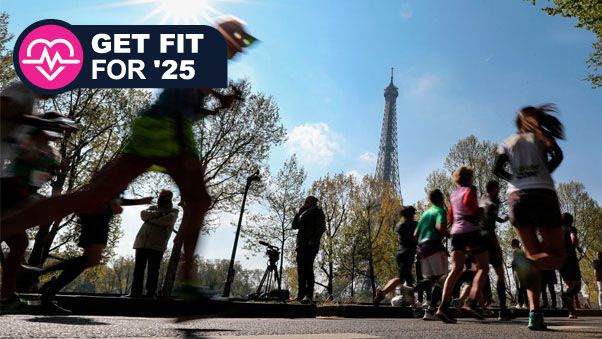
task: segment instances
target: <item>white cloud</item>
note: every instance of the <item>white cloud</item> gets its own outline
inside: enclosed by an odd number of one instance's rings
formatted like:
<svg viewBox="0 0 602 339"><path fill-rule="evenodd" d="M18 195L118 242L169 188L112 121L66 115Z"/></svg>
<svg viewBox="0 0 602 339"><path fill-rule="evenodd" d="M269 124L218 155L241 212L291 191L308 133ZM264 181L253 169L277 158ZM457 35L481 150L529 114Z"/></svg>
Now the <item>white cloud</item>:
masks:
<svg viewBox="0 0 602 339"><path fill-rule="evenodd" d="M413 12L409 4L406 3L401 6L400 14L401 18L407 20L412 18L413 16Z"/></svg>
<svg viewBox="0 0 602 339"><path fill-rule="evenodd" d="M299 125L293 128L289 134L286 144L287 149L290 154L297 154L303 161L317 164L323 166L329 164L333 157L340 151L340 147L336 140L338 138L336 134L330 130L329 126L325 123L320 123Z"/></svg>
<svg viewBox="0 0 602 339"><path fill-rule="evenodd" d="M421 76L413 82L407 91L405 96L424 96L428 94L439 86L441 82L440 78L434 75L426 74Z"/></svg>
<svg viewBox="0 0 602 339"><path fill-rule="evenodd" d="M351 176L352 176L355 181L360 182L364 175L362 174L357 170L353 170L346 172L346 175Z"/></svg>
<svg viewBox="0 0 602 339"><path fill-rule="evenodd" d="M371 152L367 152L365 153L364 153L359 156L359 160L360 160L363 162L370 164L375 164L377 160L377 155Z"/></svg>

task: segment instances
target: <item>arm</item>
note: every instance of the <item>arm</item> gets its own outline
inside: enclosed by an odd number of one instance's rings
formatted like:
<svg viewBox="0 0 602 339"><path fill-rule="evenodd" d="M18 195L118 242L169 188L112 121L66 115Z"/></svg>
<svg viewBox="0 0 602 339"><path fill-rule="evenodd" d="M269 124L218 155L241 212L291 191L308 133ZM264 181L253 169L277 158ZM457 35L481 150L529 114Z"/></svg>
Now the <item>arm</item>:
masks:
<svg viewBox="0 0 602 339"><path fill-rule="evenodd" d="M141 219L144 221L148 221L151 219L157 218L160 214L155 205L150 207L142 211L141 212Z"/></svg>
<svg viewBox="0 0 602 339"><path fill-rule="evenodd" d="M177 219L179 212L178 210L174 209L169 213L165 215L149 220L150 223L160 226L168 228L174 227L173 226L177 220Z"/></svg>
<svg viewBox="0 0 602 339"><path fill-rule="evenodd" d="M548 169L551 173L559 166L563 159L563 153L559 146L558 146L556 142L555 141L553 145L547 149L550 155L550 159L548 163Z"/></svg>
<svg viewBox="0 0 602 339"><path fill-rule="evenodd" d="M504 168L505 164L509 162L509 157L505 154L499 154L496 159L494 165L494 169L493 174L507 181L511 181L511 174L507 172Z"/></svg>
<svg viewBox="0 0 602 339"><path fill-rule="evenodd" d="M121 206L126 206L143 205L150 204L152 201L152 197L145 197L147 198L135 199L124 199L126 198L121 199Z"/></svg>
<svg viewBox="0 0 602 339"><path fill-rule="evenodd" d="M446 221L449 220L449 214L446 219L445 212L442 213L437 215L436 220L435 228L445 237L449 238L450 234L446 226L447 225ZM450 205L450 209L451 211L451 207Z"/></svg>

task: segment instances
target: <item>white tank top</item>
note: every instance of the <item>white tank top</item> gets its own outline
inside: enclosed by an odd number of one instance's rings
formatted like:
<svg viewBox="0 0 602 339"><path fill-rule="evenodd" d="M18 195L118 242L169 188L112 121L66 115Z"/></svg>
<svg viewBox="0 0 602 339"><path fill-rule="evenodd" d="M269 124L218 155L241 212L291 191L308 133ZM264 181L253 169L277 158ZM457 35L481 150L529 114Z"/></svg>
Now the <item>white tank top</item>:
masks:
<svg viewBox="0 0 602 339"><path fill-rule="evenodd" d="M549 189L554 190L554 184L550 173L547 166L548 162L548 157L546 148L542 141L537 139L533 133L519 133L512 136L499 146L498 153L507 155L510 165L511 179L508 186L508 194L518 190L535 189Z"/></svg>

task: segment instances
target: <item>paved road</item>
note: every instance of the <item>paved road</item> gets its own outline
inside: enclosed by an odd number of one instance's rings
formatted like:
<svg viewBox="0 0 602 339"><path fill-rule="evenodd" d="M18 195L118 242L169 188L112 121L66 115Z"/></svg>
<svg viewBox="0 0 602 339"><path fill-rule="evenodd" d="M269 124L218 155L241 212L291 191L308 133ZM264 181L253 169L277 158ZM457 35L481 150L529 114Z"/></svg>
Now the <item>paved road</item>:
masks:
<svg viewBox="0 0 602 339"><path fill-rule="evenodd" d="M194 320L182 323L174 323L172 319L162 318L109 317L93 316L52 316L6 315L0 317L0 337L25 337L29 338L50 337L71 338L80 337L161 337L165 338L182 337L217 337L258 338L262 337L291 339L312 338L328 339L333 338L396 338L400 337L413 338L494 338L515 339L528 337L541 338L602 338L602 318L586 317L570 321L563 318L547 318L551 331L545 332L531 332L526 327L526 321L522 319L506 323L491 321L482 324L475 320L460 320L459 324L449 325L438 322L426 322L419 319L347 319L338 318L294 319L227 319L223 318Z"/></svg>

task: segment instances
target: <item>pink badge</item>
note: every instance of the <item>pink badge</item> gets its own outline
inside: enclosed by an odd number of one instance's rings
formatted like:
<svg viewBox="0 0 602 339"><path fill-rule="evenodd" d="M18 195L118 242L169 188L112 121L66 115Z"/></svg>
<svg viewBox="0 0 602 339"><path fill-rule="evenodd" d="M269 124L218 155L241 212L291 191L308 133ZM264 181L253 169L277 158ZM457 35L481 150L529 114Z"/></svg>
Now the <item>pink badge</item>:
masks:
<svg viewBox="0 0 602 339"><path fill-rule="evenodd" d="M79 74L82 68L84 55L82 47L76 36L68 29L58 25L51 24L38 27L28 33L21 43L18 56L20 69L29 82L40 88L48 90L55 90L65 87L75 80Z"/></svg>

